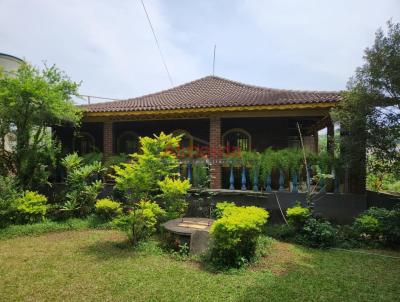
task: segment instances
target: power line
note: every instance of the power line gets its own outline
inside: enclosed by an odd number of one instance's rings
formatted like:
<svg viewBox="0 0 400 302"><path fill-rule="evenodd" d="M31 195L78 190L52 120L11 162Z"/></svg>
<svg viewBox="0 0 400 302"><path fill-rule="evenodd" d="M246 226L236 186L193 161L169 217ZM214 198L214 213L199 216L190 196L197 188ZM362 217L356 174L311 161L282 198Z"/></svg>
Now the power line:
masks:
<svg viewBox="0 0 400 302"><path fill-rule="evenodd" d="M214 46L213 61L213 71L212 75L214 76L215 72L215 65L216 51L216 43Z"/></svg>
<svg viewBox="0 0 400 302"><path fill-rule="evenodd" d="M163 64L167 73L171 86L174 86L172 78L168 68L162 52L159 42L152 24L148 13L143 0L140 0L141 2L145 13L150 26L152 32L161 58Z"/></svg>

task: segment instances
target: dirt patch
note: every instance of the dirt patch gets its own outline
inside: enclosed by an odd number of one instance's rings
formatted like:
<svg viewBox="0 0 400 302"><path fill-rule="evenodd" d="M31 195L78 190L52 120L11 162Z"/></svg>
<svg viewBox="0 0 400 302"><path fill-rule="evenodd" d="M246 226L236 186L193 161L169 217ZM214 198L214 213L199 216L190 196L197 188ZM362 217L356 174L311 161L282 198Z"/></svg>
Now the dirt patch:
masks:
<svg viewBox="0 0 400 302"><path fill-rule="evenodd" d="M295 250L296 249L294 245L289 243L274 241L271 246L267 255L265 256L252 266L251 270L270 270L273 274L278 275L282 275L286 273L290 270L290 267L301 262L301 260L305 258L305 255L302 254Z"/></svg>

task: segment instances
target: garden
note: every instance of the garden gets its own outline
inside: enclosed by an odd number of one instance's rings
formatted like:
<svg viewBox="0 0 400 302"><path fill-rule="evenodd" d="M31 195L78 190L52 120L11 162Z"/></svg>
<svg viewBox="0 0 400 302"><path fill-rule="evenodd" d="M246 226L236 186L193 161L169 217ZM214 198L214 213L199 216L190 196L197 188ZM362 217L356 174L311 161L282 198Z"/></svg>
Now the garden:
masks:
<svg viewBox="0 0 400 302"><path fill-rule="evenodd" d="M93 300L120 299L177 301L222 300L262 301L267 294L272 301L286 299L337 300L350 299L362 301L367 299L391 301L400 293L396 280L400 268L398 247L400 240L400 209L389 210L372 208L357 218L352 226L336 226L313 213L312 207L302 207L299 203L285 212L286 225L268 225L269 213L264 209L253 206L240 207L228 201L215 204L211 215L215 220L210 229L211 243L207 251L199 255L190 255L188 245L167 241L161 225L164 221L185 216L188 204L185 198L191 186L187 179L180 178L177 172L179 161L171 150L178 146L180 138L162 133L153 137L141 137L141 152L132 155L129 161L112 167L113 172L97 161L87 163L77 154L69 154L61 160L66 172L66 187L53 204L45 196L35 191L22 190L14 177L2 177L0 199L2 203L0 236L2 299L12 300L29 299L43 300L88 299ZM106 177L112 177L115 182L113 198L97 198Z"/></svg>

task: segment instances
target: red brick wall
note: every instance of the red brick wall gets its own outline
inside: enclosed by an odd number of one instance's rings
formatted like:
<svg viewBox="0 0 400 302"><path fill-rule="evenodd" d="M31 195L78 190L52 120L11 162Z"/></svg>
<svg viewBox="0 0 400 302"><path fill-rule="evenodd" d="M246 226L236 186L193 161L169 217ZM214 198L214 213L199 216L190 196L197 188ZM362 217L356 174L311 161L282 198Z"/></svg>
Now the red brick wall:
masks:
<svg viewBox="0 0 400 302"><path fill-rule="evenodd" d="M211 117L210 120L210 154L211 164L210 171L211 181L210 185L211 189L219 189L222 187L221 178L221 163L218 162L219 159L221 159L221 121L219 117Z"/></svg>
<svg viewBox="0 0 400 302"><path fill-rule="evenodd" d="M105 123L104 121L103 136L103 158L106 159L113 155L113 123L110 121L106 121Z"/></svg>

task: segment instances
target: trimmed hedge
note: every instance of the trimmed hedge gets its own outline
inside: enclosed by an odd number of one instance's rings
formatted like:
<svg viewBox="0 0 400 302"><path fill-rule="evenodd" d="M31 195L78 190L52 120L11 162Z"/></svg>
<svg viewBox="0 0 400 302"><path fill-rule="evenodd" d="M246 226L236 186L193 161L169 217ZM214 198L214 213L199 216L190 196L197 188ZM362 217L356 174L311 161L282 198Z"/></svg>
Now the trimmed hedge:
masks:
<svg viewBox="0 0 400 302"><path fill-rule="evenodd" d="M231 204L225 204L221 217L214 222L210 231L213 241L209 257L212 264L219 267L239 267L252 260L256 253L257 242L263 227L267 221L269 214L266 210L254 206L246 207L238 207Z"/></svg>

